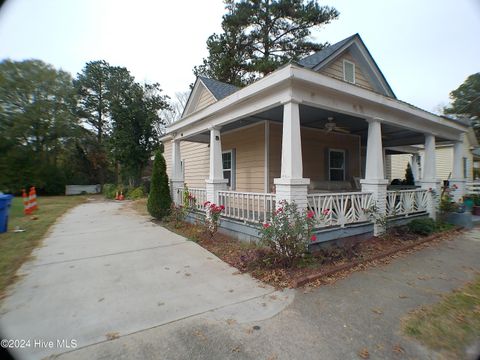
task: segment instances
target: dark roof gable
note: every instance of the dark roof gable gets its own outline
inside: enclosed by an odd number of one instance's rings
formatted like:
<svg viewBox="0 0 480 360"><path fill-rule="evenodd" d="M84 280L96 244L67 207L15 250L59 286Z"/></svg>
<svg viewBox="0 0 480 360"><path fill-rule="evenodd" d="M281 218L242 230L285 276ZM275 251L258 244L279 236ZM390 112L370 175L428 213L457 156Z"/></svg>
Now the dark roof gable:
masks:
<svg viewBox="0 0 480 360"><path fill-rule="evenodd" d="M359 34L357 33L342 40L300 60L296 63L302 66L317 71L328 64L332 60L338 56L344 49L348 48L353 50L364 65L363 70L364 68L376 85L375 87L377 91L385 95L395 98L396 97L386 79L365 45ZM354 43L356 46L351 47Z"/></svg>
<svg viewBox="0 0 480 360"><path fill-rule="evenodd" d="M220 81L201 76L198 77L216 99L217 101L222 99L226 97L240 89L233 85L221 82Z"/></svg>
<svg viewBox="0 0 480 360"><path fill-rule="evenodd" d="M308 68L314 68L321 63L331 55L341 48L358 34L355 34L347 38L332 45L328 46L321 50L298 61L298 64Z"/></svg>

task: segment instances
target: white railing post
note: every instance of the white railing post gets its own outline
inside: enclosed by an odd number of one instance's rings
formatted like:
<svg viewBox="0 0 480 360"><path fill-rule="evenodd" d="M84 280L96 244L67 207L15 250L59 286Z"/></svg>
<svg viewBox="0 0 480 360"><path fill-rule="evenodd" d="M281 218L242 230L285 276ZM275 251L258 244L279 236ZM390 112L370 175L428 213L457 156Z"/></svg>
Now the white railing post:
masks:
<svg viewBox="0 0 480 360"><path fill-rule="evenodd" d="M300 122L299 103L292 101L288 101L283 106L282 152L281 163L281 177L274 179L276 190L277 203L282 200L296 203L299 209L303 209L307 207L307 200L308 186L311 180L307 178L303 178L303 165L301 143L301 133Z"/></svg>
<svg viewBox="0 0 480 360"><path fill-rule="evenodd" d="M464 136L462 133L461 140L454 143L453 154L453 169L452 173L451 186L455 185L456 189L454 189L452 193L454 201L458 202L465 195L466 187L466 180L463 167L464 163L463 159L464 155Z"/></svg>
<svg viewBox="0 0 480 360"><path fill-rule="evenodd" d="M368 119L368 131L367 148L366 161L365 178L361 180L362 192L371 192L373 200L376 206L377 214L380 217L385 217L386 215L387 187L388 181L385 177L384 172L384 168L382 142L381 124L380 119L374 118L376 119ZM379 223L374 223L374 236L378 236L385 232L386 229Z"/></svg>
<svg viewBox="0 0 480 360"><path fill-rule="evenodd" d="M432 219L436 219L436 214L437 204L439 200L440 194L440 182L436 175L436 153L435 136L431 134L425 134L425 148L424 155L423 174L421 182L421 187L424 189L429 191L429 205L428 211L429 215Z"/></svg>
<svg viewBox="0 0 480 360"><path fill-rule="evenodd" d="M206 181L206 190L207 200L213 203L219 203L218 195L218 191L225 190L227 189L228 180L223 178L222 149L221 143L220 130L213 126L210 130L210 156L209 177Z"/></svg>
<svg viewBox="0 0 480 360"><path fill-rule="evenodd" d="M172 167L171 190L171 194L173 202L180 206L181 199L179 197L179 189L183 189L184 185L184 182L181 165L181 155L180 140L172 140Z"/></svg>

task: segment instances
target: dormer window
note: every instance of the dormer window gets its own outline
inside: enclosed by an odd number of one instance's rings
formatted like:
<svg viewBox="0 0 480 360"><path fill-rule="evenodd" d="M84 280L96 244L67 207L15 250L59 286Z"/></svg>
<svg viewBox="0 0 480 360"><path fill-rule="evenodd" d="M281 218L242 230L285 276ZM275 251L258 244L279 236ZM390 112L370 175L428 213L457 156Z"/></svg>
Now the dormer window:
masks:
<svg viewBox="0 0 480 360"><path fill-rule="evenodd" d="M347 60L344 60L343 63L343 69L344 81L354 84L355 84L355 64Z"/></svg>

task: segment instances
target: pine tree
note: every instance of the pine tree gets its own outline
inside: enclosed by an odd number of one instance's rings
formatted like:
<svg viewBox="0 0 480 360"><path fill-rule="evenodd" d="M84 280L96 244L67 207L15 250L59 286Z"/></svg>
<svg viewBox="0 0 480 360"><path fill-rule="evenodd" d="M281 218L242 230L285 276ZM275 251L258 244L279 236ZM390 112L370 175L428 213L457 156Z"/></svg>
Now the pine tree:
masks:
<svg viewBox="0 0 480 360"><path fill-rule="evenodd" d="M203 64L194 68L194 75L202 75L239 86L247 84L273 71L289 61L298 59L321 49L326 45L315 42L310 38L312 29L317 29L337 18L339 14L335 8L319 5L317 0L224 0L227 12L223 17L222 26L223 33L211 35L207 41L209 56L203 60Z"/></svg>
<svg viewBox="0 0 480 360"><path fill-rule="evenodd" d="M153 165L151 182L147 205L148 212L154 217L160 220L167 216L170 210L171 202L172 202L170 193L168 177L166 170L166 163L163 155L161 151L156 151L155 157Z"/></svg>
<svg viewBox="0 0 480 360"><path fill-rule="evenodd" d="M405 185L415 185L415 182L412 170L409 162L407 165L407 167L405 173Z"/></svg>

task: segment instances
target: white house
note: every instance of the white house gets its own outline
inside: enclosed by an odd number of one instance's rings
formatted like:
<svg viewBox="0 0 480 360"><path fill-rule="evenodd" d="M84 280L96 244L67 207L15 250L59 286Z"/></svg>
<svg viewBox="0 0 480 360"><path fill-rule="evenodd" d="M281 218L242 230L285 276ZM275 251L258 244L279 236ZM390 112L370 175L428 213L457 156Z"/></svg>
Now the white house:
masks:
<svg viewBox="0 0 480 360"><path fill-rule="evenodd" d="M457 197L464 193L465 179L462 164L466 124L433 114L397 99L359 35L356 34L295 63L290 63L250 85L240 89L211 79L197 78L182 118L168 127L166 135L162 138L175 201L182 202L177 191L187 185L197 199L197 207L201 208L204 199L226 206L221 225L234 234L256 237L260 222L267 221L279 200L295 201L301 207L316 211L318 241L368 232L382 233L382 226L372 223L365 210L375 205L377 215L392 220L425 213L435 216L432 191L439 191L440 182L436 170L436 146L449 143L453 148L452 181L458 185ZM384 150L421 144L424 149L421 189L398 192L389 191L384 165ZM326 208L329 216L321 215Z"/></svg>

